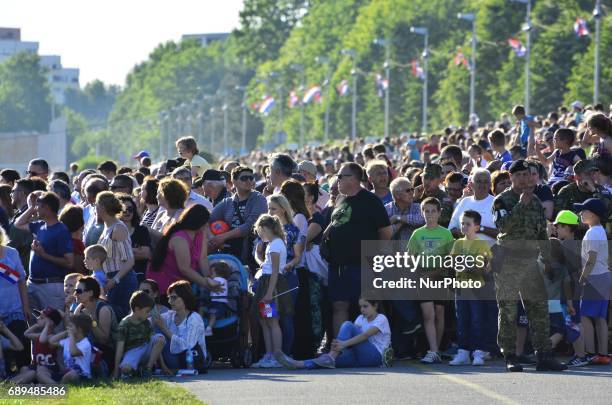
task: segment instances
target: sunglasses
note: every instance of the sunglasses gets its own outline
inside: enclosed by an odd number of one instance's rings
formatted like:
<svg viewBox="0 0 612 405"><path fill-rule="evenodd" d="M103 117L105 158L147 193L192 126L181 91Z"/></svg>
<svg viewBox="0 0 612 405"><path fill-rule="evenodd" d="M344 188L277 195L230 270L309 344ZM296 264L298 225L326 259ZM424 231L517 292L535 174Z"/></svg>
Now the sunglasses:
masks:
<svg viewBox="0 0 612 405"><path fill-rule="evenodd" d="M39 173L31 171L26 171L26 174L32 176L40 176L45 173Z"/></svg>
<svg viewBox="0 0 612 405"><path fill-rule="evenodd" d="M78 289L78 288L74 290L74 294L76 295L80 295L86 291L82 289Z"/></svg>
<svg viewBox="0 0 612 405"><path fill-rule="evenodd" d="M248 181L252 181L254 180L254 176L250 175L243 175L245 176L240 176L239 179L240 181L244 181L244 182Z"/></svg>
<svg viewBox="0 0 612 405"><path fill-rule="evenodd" d="M338 173L337 178L340 180L346 177L351 177L354 175L350 174L339 174Z"/></svg>
<svg viewBox="0 0 612 405"><path fill-rule="evenodd" d="M118 185L110 185L110 190L114 190L118 189L127 188L126 186Z"/></svg>
<svg viewBox="0 0 612 405"><path fill-rule="evenodd" d="M169 301L173 301L177 299L178 297L179 299L178 295L168 295L168 299Z"/></svg>

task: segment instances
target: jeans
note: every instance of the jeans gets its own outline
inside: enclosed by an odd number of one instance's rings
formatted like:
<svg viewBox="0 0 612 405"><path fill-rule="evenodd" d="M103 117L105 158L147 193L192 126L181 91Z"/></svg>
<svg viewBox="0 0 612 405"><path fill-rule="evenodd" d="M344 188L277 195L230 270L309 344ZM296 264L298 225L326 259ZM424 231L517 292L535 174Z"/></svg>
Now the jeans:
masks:
<svg viewBox="0 0 612 405"><path fill-rule="evenodd" d="M336 358L335 365L340 368L357 367L374 367L382 365L382 357L378 350L373 344L366 340L366 341L350 347L343 349L340 355ZM360 329L351 322L346 321L341 326L337 339L341 341L345 341L363 333Z"/></svg>
<svg viewBox="0 0 612 405"><path fill-rule="evenodd" d="M181 357L186 355L183 353L175 354L170 352L170 339L166 339L166 342L163 348L162 353L162 357L166 366L170 369L180 369L182 364Z"/></svg>
<svg viewBox="0 0 612 405"><path fill-rule="evenodd" d="M283 353L291 355L295 337L294 320L292 315L280 315L279 322L282 332L282 349ZM298 278L294 270L283 274L287 281L289 291L290 290L298 286ZM292 299L294 309L297 301L298 290L295 290L289 293Z"/></svg>
<svg viewBox="0 0 612 405"><path fill-rule="evenodd" d="M498 311L497 302L494 300L484 300L483 303L485 307L485 311L484 334L483 343L486 351L494 353L499 353L499 348L497 344L498 322Z"/></svg>
<svg viewBox="0 0 612 405"><path fill-rule="evenodd" d="M138 288L138 284L137 277L134 271L130 270L126 274L114 288L107 292L108 303L110 303L114 310L118 320L122 319L130 313L129 301L133 292ZM107 273L107 279L112 279L118 272Z"/></svg>
<svg viewBox="0 0 612 405"><path fill-rule="evenodd" d="M487 351L484 344L485 334L485 314L486 308L485 301L469 299L463 299L459 296L456 296L457 335L459 348L470 351L477 350Z"/></svg>

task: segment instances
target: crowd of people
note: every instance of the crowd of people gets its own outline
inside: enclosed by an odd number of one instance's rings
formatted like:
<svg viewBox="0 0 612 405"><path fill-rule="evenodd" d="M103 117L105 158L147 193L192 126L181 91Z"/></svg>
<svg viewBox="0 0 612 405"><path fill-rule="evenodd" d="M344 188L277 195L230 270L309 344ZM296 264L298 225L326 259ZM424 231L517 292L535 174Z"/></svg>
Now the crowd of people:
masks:
<svg viewBox="0 0 612 405"><path fill-rule="evenodd" d="M231 269L222 262L209 263L209 255L218 252L233 255L248 268L248 306L244 312L255 361L252 368L387 367L393 359L419 359L422 363L481 366L494 357L503 357L508 371L521 371L524 364L536 364L537 370L559 370L591 364L608 365L611 276L608 260L609 219L612 213L612 121L601 105L585 106L574 102L571 109L561 108L545 117L528 116L521 105L512 110L514 125L507 114L483 127L449 128L431 135L407 134L369 144L363 139L269 155L259 150L235 160L225 159L215 168L201 156L193 136L176 140L177 158L156 163L145 150L137 154L130 168L106 160L95 169L52 171L44 159L30 160L25 176L10 167L0 170L0 377L16 383L51 383L175 373L179 368L205 369L206 339L218 332L219 320L228 315L228 285ZM489 294L467 298L469 291L447 290L445 299L371 301L363 294L361 241L398 241L411 255L481 255L487 262L481 271L452 274L456 279L478 281ZM210 303L202 309L195 294L207 292ZM426 276L437 280L442 274L435 270ZM554 353L570 357L563 364Z"/></svg>

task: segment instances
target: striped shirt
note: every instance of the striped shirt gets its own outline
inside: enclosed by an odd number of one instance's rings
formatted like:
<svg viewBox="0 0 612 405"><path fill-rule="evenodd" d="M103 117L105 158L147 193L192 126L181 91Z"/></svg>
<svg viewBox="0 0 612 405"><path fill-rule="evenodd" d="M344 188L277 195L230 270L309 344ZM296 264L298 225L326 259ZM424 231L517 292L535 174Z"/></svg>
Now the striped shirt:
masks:
<svg viewBox="0 0 612 405"><path fill-rule="evenodd" d="M153 211L151 211L147 208L143 215L142 219L140 224L147 227L148 228L152 228L154 222L157 215L159 211L159 206Z"/></svg>
<svg viewBox="0 0 612 405"><path fill-rule="evenodd" d="M106 274L116 272L120 270L124 263L133 258L133 253L129 231L124 223L119 221L109 227L105 227L103 232L99 239L98 243L104 246L107 252L107 258L102 265L103 269ZM117 227L121 227L125 229L126 234L128 235L126 239L122 241L112 240L111 235Z"/></svg>
<svg viewBox="0 0 612 405"><path fill-rule="evenodd" d="M412 233L415 229L426 224L421 212L420 204L416 203L412 203L410 207L403 211L392 201L386 204L385 205L386 212L390 219L394 216L400 216L403 223L397 222L399 223L392 224L392 229L393 235L392 239L397 240L409 240Z"/></svg>

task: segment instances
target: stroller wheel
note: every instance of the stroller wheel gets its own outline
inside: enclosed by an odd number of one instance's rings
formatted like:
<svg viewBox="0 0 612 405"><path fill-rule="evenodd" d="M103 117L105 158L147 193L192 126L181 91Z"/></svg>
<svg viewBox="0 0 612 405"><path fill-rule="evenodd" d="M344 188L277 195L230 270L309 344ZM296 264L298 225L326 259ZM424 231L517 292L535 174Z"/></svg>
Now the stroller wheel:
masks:
<svg viewBox="0 0 612 405"><path fill-rule="evenodd" d="M253 354L252 347L248 346L246 348L242 349L242 366L249 369L253 362Z"/></svg>
<svg viewBox="0 0 612 405"><path fill-rule="evenodd" d="M232 351L232 355L230 359L231 366L234 368L240 368L242 358L240 349L237 348Z"/></svg>

